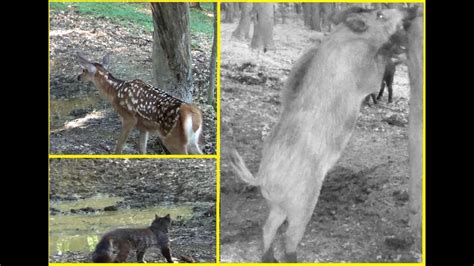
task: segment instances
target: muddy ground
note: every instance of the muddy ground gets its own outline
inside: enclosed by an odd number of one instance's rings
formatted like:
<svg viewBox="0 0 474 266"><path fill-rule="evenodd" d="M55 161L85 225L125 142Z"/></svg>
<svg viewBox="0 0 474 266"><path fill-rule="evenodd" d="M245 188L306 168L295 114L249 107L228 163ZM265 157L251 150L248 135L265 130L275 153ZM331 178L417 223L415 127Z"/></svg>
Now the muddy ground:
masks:
<svg viewBox="0 0 474 266"><path fill-rule="evenodd" d="M361 105L361 113L351 140L338 162L327 176L316 208L298 250L298 260L305 262L412 262L420 260L421 254L415 250L408 225L408 135L407 131L409 86L406 66L400 65L397 69L394 84L394 103L387 104L387 94L378 105ZM249 50L250 39L242 41L231 39L231 34L238 24L221 24L221 74L222 138L223 152L231 141L241 154L252 172L256 174L260 160L263 142L278 118L281 107L280 94L285 80L292 66L304 49L320 38L321 34L304 28L301 19L290 18L286 24L276 23L274 30L275 50L264 53ZM259 262L261 254L261 228L267 216L267 207L258 189L246 186L232 174L223 155L221 170L221 262ZM281 234L276 243L276 256L281 258L283 245ZM279 232L284 232L284 224Z"/></svg>
<svg viewBox="0 0 474 266"><path fill-rule="evenodd" d="M89 199L98 195L106 195L112 197L119 197L123 200L114 205L116 214L129 210L144 210L155 206L189 204L193 205L191 217L185 220L175 219L172 223L169 234L174 257L178 258L183 255L190 256L197 262L215 262L215 202L216 198L215 179L215 160L207 159L168 159L164 160L148 159L50 159L50 199L52 204L56 202L72 202L84 199ZM83 251L76 251L59 254L53 254L49 257L51 262L91 262L91 252ZM61 211L50 207L50 216L58 219L74 215L82 215L86 218L90 215L101 215L105 211L88 206L84 208ZM165 262L157 248L151 248L147 251L145 259L149 262ZM95 225L91 225L90 232L100 237L104 232L94 232ZM147 227L153 216L149 220L139 227ZM130 257L130 261L134 262L134 257ZM108 228L107 231L117 228ZM129 256L134 256L133 251Z"/></svg>
<svg viewBox="0 0 474 266"><path fill-rule="evenodd" d="M105 54L112 53L109 71L117 78L125 80L134 79L140 79L153 85L151 53L152 55L152 32L132 23L120 24L106 18L96 17L80 14L73 8L59 11L52 9L50 13L50 126L51 130L50 143L50 154L112 154L121 128L121 123L118 116L108 102L100 96L98 90L92 85L87 85L77 81L77 75L82 73L75 57L76 52L81 51L91 60L99 62ZM193 103L203 112L203 138L200 146L205 154L215 154L216 122L216 113L213 106L207 104L207 89L209 85L209 63L212 44L212 40L204 34L191 34L192 45L194 90ZM138 131L134 129L122 153L129 154L138 154ZM155 136L151 136L148 145L148 154L160 154L164 153Z"/></svg>

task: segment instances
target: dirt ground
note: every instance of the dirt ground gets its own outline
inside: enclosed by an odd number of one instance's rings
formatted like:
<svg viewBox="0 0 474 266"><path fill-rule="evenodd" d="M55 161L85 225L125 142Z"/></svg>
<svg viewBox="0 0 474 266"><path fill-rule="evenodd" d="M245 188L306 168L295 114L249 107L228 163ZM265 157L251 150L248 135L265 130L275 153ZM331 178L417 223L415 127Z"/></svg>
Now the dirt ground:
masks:
<svg viewBox="0 0 474 266"><path fill-rule="evenodd" d="M124 198L115 205L117 213L128 210L140 210L159 205L167 204L171 206L184 203L193 204L191 219L184 221L173 221L170 230L171 247L174 257L178 258L182 255L191 256L196 262L215 262L215 230L216 226L215 213L216 190L215 185L215 160L207 159L91 159L50 159L50 202L72 202L82 199L86 199L99 195ZM66 252L61 254L54 254L50 256L50 262L91 262L91 252ZM102 213L103 210L88 210L84 209L62 212L50 207L50 216L58 218L74 215L85 215ZM163 262L164 258L157 248L150 248L146 254L146 261L151 262ZM91 232L100 236L106 232ZM96 226L91 225L89 232Z"/></svg>
<svg viewBox="0 0 474 266"><path fill-rule="evenodd" d="M415 250L408 225L408 138L407 131L409 86L406 66L400 65L397 69L394 84L394 103L387 104L387 91L379 105L363 106L353 136L339 161L326 177L318 203L298 250L298 260L304 262L412 262L420 260L421 254ZM224 151L227 144L232 142L239 151L252 172L256 174L260 160L263 142L278 118L281 106L280 93L290 69L303 50L320 38L321 34L303 28L303 21L292 18L285 25L275 24L274 31L276 50L264 53L251 51L249 47L250 40L240 41L231 39L231 34L238 24L221 24L221 66L222 146ZM223 155L221 170L221 262L259 262L261 254L261 229L267 214L266 204L257 188L247 186L232 174ZM283 246L281 234L277 239L276 256L281 258ZM279 231L284 232L285 224Z"/></svg>
<svg viewBox="0 0 474 266"><path fill-rule="evenodd" d="M118 116L108 102L100 96L98 90L92 85L87 85L77 81L77 76L81 71L75 56L76 52L81 51L91 60L99 62L105 54L112 53L109 71L117 78L126 80L131 79L140 79L153 85L151 53L152 55L152 32L130 23L125 26L104 18L95 18L77 13L73 8L63 11L51 10L50 17L50 122L51 126L50 147L50 154L108 154L113 152L121 127L121 123ZM207 89L209 82L209 63L212 44L212 40L201 34L191 34L192 46L194 88L193 103L203 112L203 138L200 146L205 154L215 154L216 122L216 113L213 106L207 104ZM138 130L133 130L122 153L129 154L138 154ZM147 153L152 154L162 154L163 150L154 136L150 136Z"/></svg>

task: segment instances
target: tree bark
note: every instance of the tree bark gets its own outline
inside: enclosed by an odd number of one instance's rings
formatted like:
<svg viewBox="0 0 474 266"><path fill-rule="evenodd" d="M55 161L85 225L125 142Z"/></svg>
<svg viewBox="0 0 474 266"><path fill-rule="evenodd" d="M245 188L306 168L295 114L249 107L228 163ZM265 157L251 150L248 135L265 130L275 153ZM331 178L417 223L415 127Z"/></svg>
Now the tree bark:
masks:
<svg viewBox="0 0 474 266"><path fill-rule="evenodd" d="M407 64L409 73L410 85L409 120L409 150L410 180L409 184L410 196L409 208L410 214L410 226L415 234L416 242L416 247L421 250L422 214L422 160L423 112L423 21L423 17L416 17L412 23L408 31L407 59Z"/></svg>
<svg viewBox="0 0 474 266"><path fill-rule="evenodd" d="M321 26L320 7L321 3L311 3L311 12L310 29L312 30L321 31Z"/></svg>
<svg viewBox="0 0 474 266"><path fill-rule="evenodd" d="M311 21L311 4L309 3L302 3L303 10L303 14L304 26L306 27L310 27Z"/></svg>
<svg viewBox="0 0 474 266"><path fill-rule="evenodd" d="M233 23L234 11L234 7L233 3L225 3L225 17L223 22L226 23Z"/></svg>
<svg viewBox="0 0 474 266"><path fill-rule="evenodd" d="M194 8L202 10L204 9L200 6L200 2L190 2L190 7L192 8Z"/></svg>
<svg viewBox="0 0 474 266"><path fill-rule="evenodd" d="M264 52L268 50L271 50L275 48L273 37L273 18L274 14L273 9L273 3L254 3L257 10L257 19L256 23L254 27L253 37L251 43L251 49L260 49L263 47Z"/></svg>
<svg viewBox="0 0 474 266"><path fill-rule="evenodd" d="M215 99L214 94L215 96L216 76L216 55L217 33L217 3L213 3L214 13L214 31L213 42L210 61L210 84L208 92L208 104L215 106Z"/></svg>
<svg viewBox="0 0 474 266"><path fill-rule="evenodd" d="M189 7L188 3L151 3L152 13L154 25L153 40L153 55L152 53L154 78L158 87L181 99L186 102L192 102L193 85L192 74L192 61L190 45L189 20Z"/></svg>
<svg viewBox="0 0 474 266"><path fill-rule="evenodd" d="M236 28L232 34L232 38L233 37L237 39L241 39L245 38L248 39L250 38L249 33L250 32L251 16L250 14L252 10L252 3L246 3L242 2L241 5L241 16L238 27Z"/></svg>
<svg viewBox="0 0 474 266"><path fill-rule="evenodd" d="M296 14L300 14L301 12L301 4L297 3L294 3L294 7Z"/></svg>
<svg viewBox="0 0 474 266"><path fill-rule="evenodd" d="M322 3L321 6L322 22L323 28L327 30L327 31L331 31L331 24L330 17L331 17L333 13L335 8L334 5L336 4L332 3Z"/></svg>

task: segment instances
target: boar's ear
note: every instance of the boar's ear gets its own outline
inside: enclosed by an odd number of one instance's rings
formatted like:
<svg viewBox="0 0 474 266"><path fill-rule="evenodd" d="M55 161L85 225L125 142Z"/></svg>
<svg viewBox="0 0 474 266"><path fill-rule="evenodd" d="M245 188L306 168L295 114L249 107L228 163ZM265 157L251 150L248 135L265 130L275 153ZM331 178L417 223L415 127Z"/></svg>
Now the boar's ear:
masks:
<svg viewBox="0 0 474 266"><path fill-rule="evenodd" d="M155 219L159 219L160 217L159 216L155 214Z"/></svg>
<svg viewBox="0 0 474 266"><path fill-rule="evenodd" d="M367 25L361 16L355 15L350 15L352 16L348 16L343 23L353 31L359 33L366 31L368 27Z"/></svg>
<svg viewBox="0 0 474 266"><path fill-rule="evenodd" d="M167 215L163 217L166 218L170 219L170 214L167 214Z"/></svg>
<svg viewBox="0 0 474 266"><path fill-rule="evenodd" d="M407 8L403 9L403 10L405 13L405 17L403 21L403 27L406 31L411 26L411 22L417 17L419 16L423 16L423 14L422 7L421 9L418 5L414 5L414 6Z"/></svg>

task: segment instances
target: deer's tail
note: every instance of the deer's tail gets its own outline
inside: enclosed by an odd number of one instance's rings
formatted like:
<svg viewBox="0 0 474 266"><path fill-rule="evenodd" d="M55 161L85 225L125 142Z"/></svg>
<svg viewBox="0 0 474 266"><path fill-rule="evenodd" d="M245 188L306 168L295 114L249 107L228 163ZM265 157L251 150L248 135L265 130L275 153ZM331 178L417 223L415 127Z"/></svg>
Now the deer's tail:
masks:
<svg viewBox="0 0 474 266"><path fill-rule="evenodd" d="M235 148L228 148L230 149L228 153L229 163L233 172L242 180L250 185L254 186L258 186L260 185L257 178L250 172L245 163L243 159Z"/></svg>

